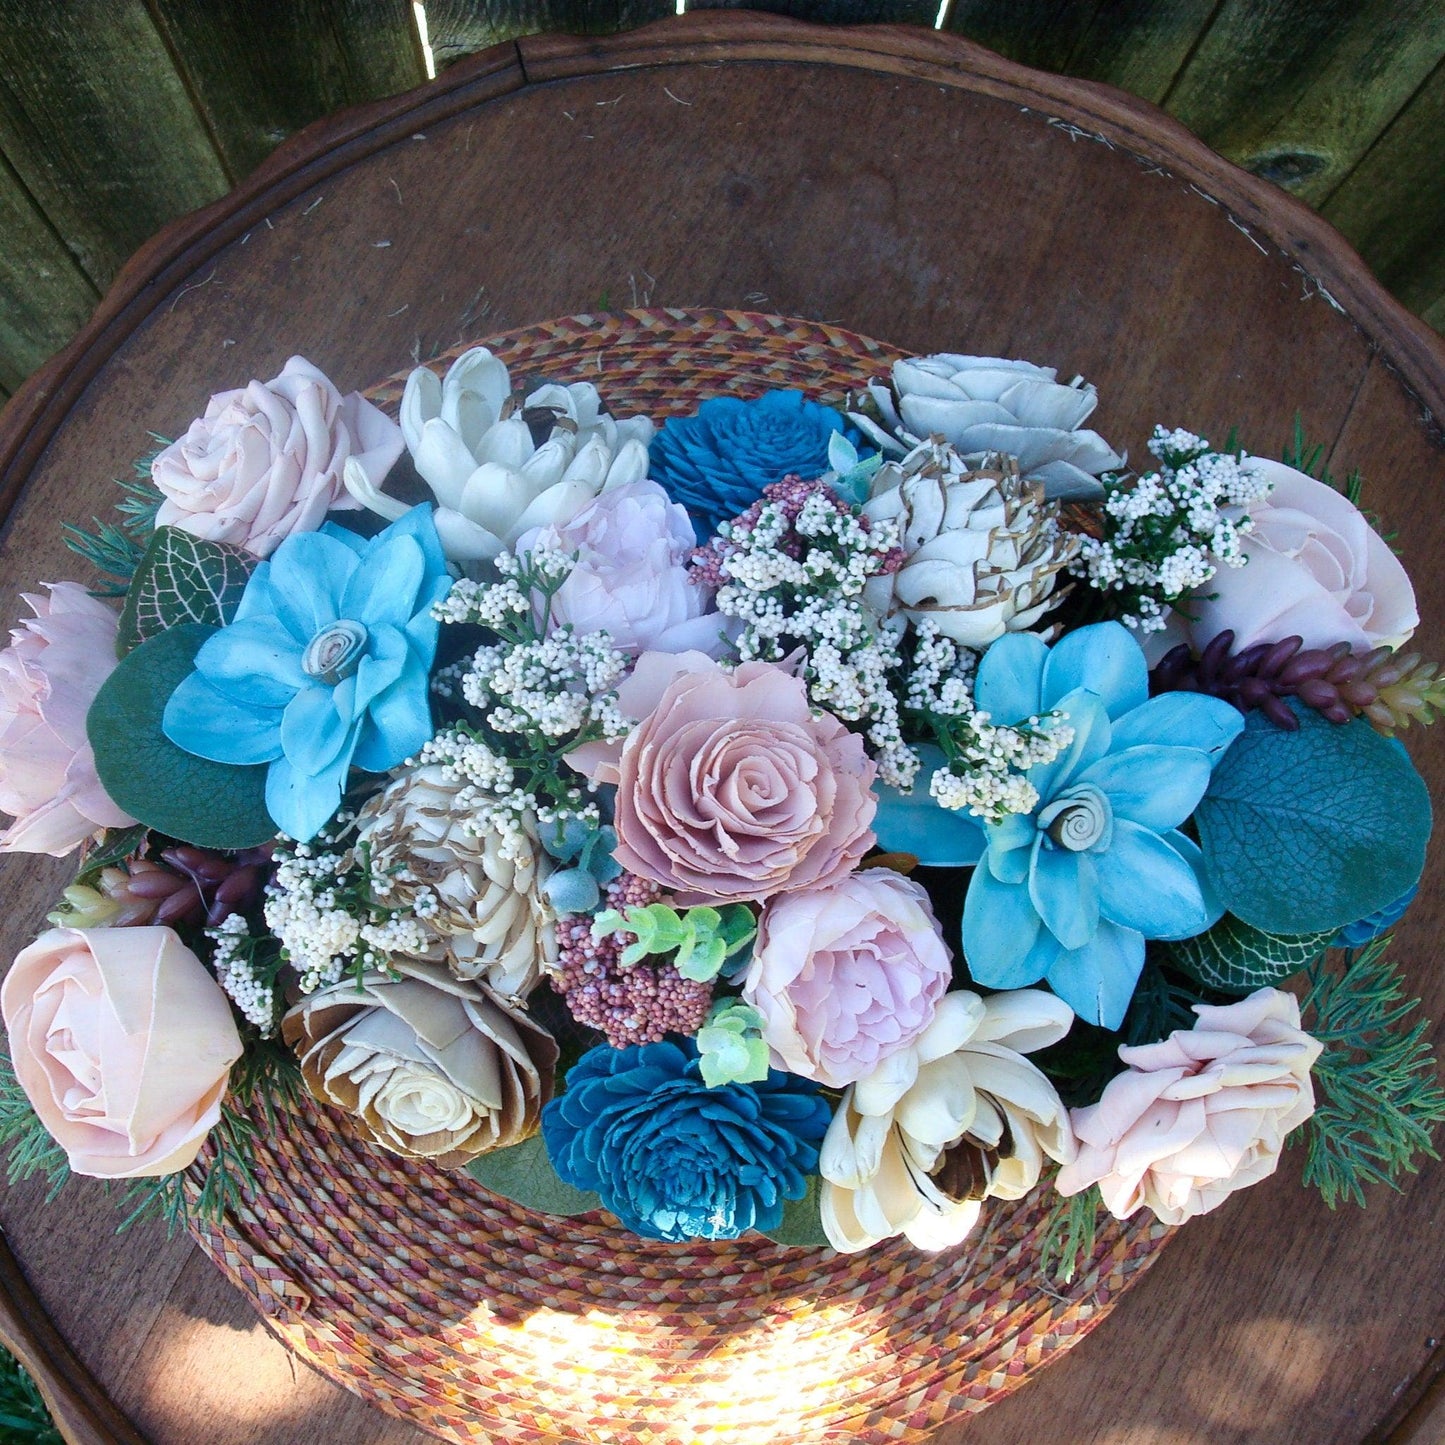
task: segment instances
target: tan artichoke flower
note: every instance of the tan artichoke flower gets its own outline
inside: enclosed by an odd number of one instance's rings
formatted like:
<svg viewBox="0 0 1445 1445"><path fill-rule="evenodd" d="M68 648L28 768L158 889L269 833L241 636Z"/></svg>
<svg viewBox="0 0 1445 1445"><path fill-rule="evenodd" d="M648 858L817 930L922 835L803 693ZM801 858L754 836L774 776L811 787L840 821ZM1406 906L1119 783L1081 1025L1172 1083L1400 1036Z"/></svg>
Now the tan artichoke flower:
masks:
<svg viewBox="0 0 1445 1445"><path fill-rule="evenodd" d="M1078 552L1078 538L1060 527L1058 504L1046 501L1041 483L1021 480L1015 459L993 453L972 468L950 444L934 439L919 445L900 462L885 463L875 474L864 512L872 521L896 521L905 557L898 569L869 582L867 600L882 615L902 614L915 623L930 619L942 635L967 648L983 649L1007 631L1031 629L1065 594L1055 590L1057 576Z"/></svg>
<svg viewBox="0 0 1445 1445"><path fill-rule="evenodd" d="M479 983L458 980L439 962L395 960L401 978L370 971L359 982L349 979L305 997L282 1019L283 1038L298 1051L304 1080L314 1097L347 1113L364 1138L405 1157L428 1160L442 1168L459 1168L480 1154L523 1141L538 1130L542 1108L552 1096L558 1047L548 1032Z"/></svg>
<svg viewBox="0 0 1445 1445"><path fill-rule="evenodd" d="M441 765L431 765L406 771L364 806L358 820L358 848L368 848L371 871L391 876L392 888L384 902L413 910L436 944L426 956L444 960L460 979L482 979L504 997L520 1000L557 961L555 914L540 889L554 866L533 833L508 841L498 831L471 832L466 826L473 815L465 802L465 782L449 778ZM437 903L422 902L425 889Z"/></svg>

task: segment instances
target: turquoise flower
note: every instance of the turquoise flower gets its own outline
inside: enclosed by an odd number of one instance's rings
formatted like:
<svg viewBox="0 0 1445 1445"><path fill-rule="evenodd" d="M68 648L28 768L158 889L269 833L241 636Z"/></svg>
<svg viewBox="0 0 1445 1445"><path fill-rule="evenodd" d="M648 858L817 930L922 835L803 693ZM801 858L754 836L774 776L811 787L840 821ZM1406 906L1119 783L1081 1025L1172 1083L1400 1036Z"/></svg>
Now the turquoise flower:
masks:
<svg viewBox="0 0 1445 1445"><path fill-rule="evenodd" d="M450 579L428 506L418 506L370 541L333 525L288 538L252 573L232 623L210 636L196 655L196 669L174 690L164 712L163 731L174 744L200 757L235 765L269 764L265 806L281 831L302 842L311 839L339 808L351 765L377 773L398 765L432 737L428 675L437 644L438 624L430 609L449 589Z"/></svg>
<svg viewBox="0 0 1445 1445"><path fill-rule="evenodd" d="M1145 940L1190 938L1208 928L1223 913L1208 885L1200 849L1177 828L1191 815L1207 789L1213 767L1245 725L1231 705L1201 694L1173 692L1149 699L1146 661L1138 644L1122 625L1106 622L1067 634L1052 650L1034 633L1008 633L986 652L975 678L975 702L998 724L1012 724L1054 709L1067 714L1075 735L1070 748L1026 773L1040 798L1033 812L985 825L986 847L964 900L963 947L972 977L990 988L1019 989L1043 980L1084 1019L1112 1030L1120 1027L1144 961Z"/></svg>

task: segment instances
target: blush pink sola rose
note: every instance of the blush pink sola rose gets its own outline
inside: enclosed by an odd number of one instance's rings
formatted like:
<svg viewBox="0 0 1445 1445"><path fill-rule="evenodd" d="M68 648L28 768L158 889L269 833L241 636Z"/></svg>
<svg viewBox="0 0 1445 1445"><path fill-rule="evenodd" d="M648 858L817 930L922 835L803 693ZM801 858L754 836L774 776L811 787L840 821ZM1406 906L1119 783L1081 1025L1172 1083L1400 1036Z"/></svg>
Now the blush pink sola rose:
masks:
<svg viewBox="0 0 1445 1445"><path fill-rule="evenodd" d="M349 458L360 466L372 488L378 487L401 454L404 439L399 427L357 392L343 396L328 378L304 358L292 356L275 379L212 395L203 416L152 461L152 479L165 498L157 513L157 524L177 527L207 540L239 546L265 558L289 535L318 529L329 510L360 507L344 486L343 472Z"/></svg>
<svg viewBox="0 0 1445 1445"><path fill-rule="evenodd" d="M114 804L100 785L86 731L86 716L96 693L117 664L115 646L118 624L116 615L75 583L49 584L49 596L22 594L35 615L11 631L11 645L0 652L0 809L15 815L16 822L0 836L0 851L65 855L103 827L124 827L137 821Z"/></svg>
<svg viewBox="0 0 1445 1445"><path fill-rule="evenodd" d="M1281 463L1252 457L1249 464L1274 484L1269 499L1248 509L1254 528L1241 538L1241 550L1249 561L1240 568L1221 567L1198 594L1180 605L1193 618L1187 632L1197 651L1225 629L1234 631L1234 651L1299 635L1306 649L1346 642L1359 652L1385 645L1395 649L1409 639L1419 621L1412 584L1398 558L1348 499L1331 487Z"/></svg>
<svg viewBox="0 0 1445 1445"><path fill-rule="evenodd" d="M812 712L804 682L780 665L751 661L729 671L698 651L675 654L646 652L616 692L622 715L639 721L621 745L589 744L570 753L567 759L595 783L617 784L615 857L625 870L659 884L685 905L731 900L761 900L781 891L823 886L851 872L876 840L870 827L877 803L870 789L876 770L860 739L829 714Z"/></svg>
<svg viewBox="0 0 1445 1445"><path fill-rule="evenodd" d="M872 1073L882 1060L913 1043L926 1030L951 979L951 959L924 889L888 869L870 869L845 876L830 885L781 894L769 901L760 915L756 945L743 984L742 997L762 1015L761 1033L770 1050L773 1066L838 1089Z"/></svg>
<svg viewBox="0 0 1445 1445"><path fill-rule="evenodd" d="M128 1178L167 1175L189 1166L218 1118L231 1067L243 1048L225 994L198 959L167 927L85 929L55 928L43 934L17 956L0 989L0 1000L15 1073L39 1119L66 1152L72 1172L93 1177Z"/></svg>
<svg viewBox="0 0 1445 1445"><path fill-rule="evenodd" d="M1107 1208L1121 1220L1146 1204L1164 1224L1177 1225L1220 1204L1232 1193L1274 1173L1286 1136L1314 1113L1314 1099L1310 1071L1323 1046L1300 1028L1299 1004L1291 994L1263 987L1246 998L1225 1006L1196 1005L1197 1024L1154 1044L1118 1049L1128 1069L1111 1080L1097 1105L1072 1112L1080 1152L1057 1176L1060 1193L1072 1196L1096 1182Z"/></svg>

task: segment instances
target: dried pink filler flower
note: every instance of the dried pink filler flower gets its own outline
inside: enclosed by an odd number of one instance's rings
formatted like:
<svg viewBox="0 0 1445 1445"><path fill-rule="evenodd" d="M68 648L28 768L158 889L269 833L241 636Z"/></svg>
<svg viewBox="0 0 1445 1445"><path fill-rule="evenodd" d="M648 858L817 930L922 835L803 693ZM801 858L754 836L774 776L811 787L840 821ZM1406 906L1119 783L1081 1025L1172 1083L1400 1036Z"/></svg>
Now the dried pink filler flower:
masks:
<svg viewBox="0 0 1445 1445"><path fill-rule="evenodd" d="M669 965L644 961L626 969L619 963L620 955L633 936L624 932L599 939L591 933L592 915L571 915L558 922L559 972L551 980L578 1022L602 1031L613 1049L660 1041L669 1033L693 1034L704 1024L712 999L712 983L686 980ZM621 911L655 902L662 891L650 881L625 873L606 888L606 906Z"/></svg>

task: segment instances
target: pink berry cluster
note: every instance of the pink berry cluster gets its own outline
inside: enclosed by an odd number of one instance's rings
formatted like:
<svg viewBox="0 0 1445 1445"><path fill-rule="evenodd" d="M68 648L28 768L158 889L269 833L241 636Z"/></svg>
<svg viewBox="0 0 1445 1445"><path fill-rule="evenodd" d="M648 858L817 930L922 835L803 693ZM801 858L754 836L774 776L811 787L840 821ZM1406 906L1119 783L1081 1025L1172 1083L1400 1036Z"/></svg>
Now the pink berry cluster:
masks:
<svg viewBox="0 0 1445 1445"><path fill-rule="evenodd" d="M601 1031L614 1049L660 1041L669 1033L692 1035L704 1024L712 1001L712 983L683 979L669 963L644 960L630 967L621 966L620 955L633 936L623 933L597 939L591 932L592 914L566 916L558 923L559 967L551 981L578 1022ZM606 888L606 907L621 910L656 902L662 891L652 882L624 872Z"/></svg>

